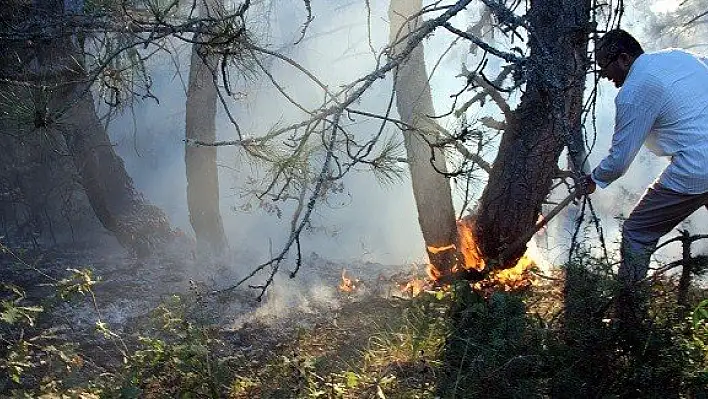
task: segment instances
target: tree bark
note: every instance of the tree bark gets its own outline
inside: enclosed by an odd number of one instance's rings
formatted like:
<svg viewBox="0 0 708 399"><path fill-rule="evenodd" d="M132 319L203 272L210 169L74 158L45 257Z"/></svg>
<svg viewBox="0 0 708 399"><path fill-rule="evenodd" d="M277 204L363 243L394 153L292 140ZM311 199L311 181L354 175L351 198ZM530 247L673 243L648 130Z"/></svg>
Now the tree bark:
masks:
<svg viewBox="0 0 708 399"><path fill-rule="evenodd" d="M190 222L196 236L198 252L218 254L223 252L228 246L220 213L219 186L217 166L217 147L195 146L187 144L185 151L187 185L187 194ZM186 106L186 139L213 143L216 139L215 123L217 100L217 90L212 72L217 64L214 56L207 54L205 47L194 43L192 50L188 92ZM206 7L200 5L200 15ZM195 35L196 41L200 41L200 35Z"/></svg>
<svg viewBox="0 0 708 399"><path fill-rule="evenodd" d="M394 88L396 92L396 104L401 120L412 128L403 132L413 191L418 213L418 218L430 261L443 275L449 275L455 263L457 252L454 248L440 251L433 248L450 248L457 241L456 219L452 201L450 182L441 172L447 172L446 157L441 148L434 148L429 144L440 142L440 137L435 133L437 125L429 116L435 114L424 59L424 48L422 42L413 51L405 62L396 69ZM406 36L420 24L420 18L408 19L420 11L422 6L422 0L392 0L389 7L390 29L390 43L395 51L401 47L394 44L401 38Z"/></svg>
<svg viewBox="0 0 708 399"><path fill-rule="evenodd" d="M6 223L0 235L16 243L32 240L39 244L55 244L71 242L78 238L74 232L98 232L102 230L78 181L76 170L69 156L62 133L47 129L36 129L31 123L32 114L24 108L41 101L30 89L9 83L0 84L0 92L8 97L0 95L0 208Z"/></svg>
<svg viewBox="0 0 708 399"><path fill-rule="evenodd" d="M515 249L510 253L503 253L517 240L533 227L538 219L542 203L549 193L551 185L563 147L572 143L572 137L579 137L587 64L587 46L590 29L590 0L533 0L527 17L534 31L529 35L530 57L528 64L526 89L519 106L513 113L513 119L504 134L486 186L481 197L475 217L475 232L482 257L497 260L502 254L505 258L501 267L512 266L526 248Z"/></svg>
<svg viewBox="0 0 708 399"><path fill-rule="evenodd" d="M131 178L125 169L123 161L116 153L105 129L98 118L90 92L84 92L87 86L80 84L69 84L65 93L57 92L56 101L75 101L74 105L68 109L63 118L67 122L61 130L65 138L67 147L80 177L80 180L95 214L104 227L113 233L121 244L141 256L147 255L171 237L172 232L169 221L163 211L157 207L148 203L135 189Z"/></svg>
<svg viewBox="0 0 708 399"><path fill-rule="evenodd" d="M34 90L41 90L44 101L30 101L24 108L32 110L33 114L18 123L20 128L39 134L43 131L63 137L65 145L93 211L103 226L114 234L120 243L140 255L148 255L157 245L171 237L172 232L167 218L160 209L150 204L136 191L120 157L116 154L105 129L97 115L86 71L82 63L82 51L71 30L50 40L43 40L7 43L6 54L0 67L0 72L19 86L27 85ZM39 19L62 12L62 3L51 0L44 0L31 6L17 3L14 17ZM52 151L50 147L42 151Z"/></svg>

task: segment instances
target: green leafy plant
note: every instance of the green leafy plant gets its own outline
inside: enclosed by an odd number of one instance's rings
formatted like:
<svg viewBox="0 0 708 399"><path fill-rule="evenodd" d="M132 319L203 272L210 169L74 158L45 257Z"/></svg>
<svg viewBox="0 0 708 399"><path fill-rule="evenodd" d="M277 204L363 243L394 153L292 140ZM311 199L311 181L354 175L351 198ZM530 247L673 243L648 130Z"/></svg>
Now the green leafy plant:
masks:
<svg viewBox="0 0 708 399"><path fill-rule="evenodd" d="M77 351L77 346L58 336L56 328L42 320L53 305L50 300L41 305L37 299L29 298L22 287L0 280L0 346L0 391L12 392L14 397L38 397L42 395L62 394L68 392L81 392L89 395L88 391L79 388L67 389L63 388L63 379L83 366L83 358ZM93 280L89 271L72 271L72 275L64 280L54 279L24 261L22 252L13 250L0 243L1 253L13 259L15 263L26 270L35 271L41 279L48 280L47 284L55 289L59 299L64 300L69 292L92 293ZM62 282L75 281L65 286Z"/></svg>
<svg viewBox="0 0 708 399"><path fill-rule="evenodd" d="M154 327L138 338L138 348L126 357L123 369L114 378L103 382L104 397L127 398L140 398L148 396L154 398L189 398L193 397L208 398L222 398L228 390L230 381L227 364L214 353L222 343L210 328L187 319L185 312L186 307L181 297L173 296L151 313L151 319Z"/></svg>

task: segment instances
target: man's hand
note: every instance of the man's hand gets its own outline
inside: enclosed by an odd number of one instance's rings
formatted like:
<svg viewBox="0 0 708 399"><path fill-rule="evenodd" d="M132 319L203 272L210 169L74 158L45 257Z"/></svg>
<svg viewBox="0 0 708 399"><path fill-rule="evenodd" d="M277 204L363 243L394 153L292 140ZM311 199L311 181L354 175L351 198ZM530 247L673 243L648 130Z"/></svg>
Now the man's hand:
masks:
<svg viewBox="0 0 708 399"><path fill-rule="evenodd" d="M576 199L579 199L586 195L592 194L596 189L596 184L592 178L591 174L587 174L580 179L576 185Z"/></svg>

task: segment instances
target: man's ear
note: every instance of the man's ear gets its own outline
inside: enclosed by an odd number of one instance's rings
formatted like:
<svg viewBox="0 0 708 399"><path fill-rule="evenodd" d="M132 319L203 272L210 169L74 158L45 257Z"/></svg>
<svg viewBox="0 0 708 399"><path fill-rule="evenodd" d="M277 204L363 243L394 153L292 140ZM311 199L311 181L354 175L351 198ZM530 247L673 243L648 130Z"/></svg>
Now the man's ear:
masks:
<svg viewBox="0 0 708 399"><path fill-rule="evenodd" d="M628 70L631 65L633 61L633 57L626 53L620 53L618 56L618 62L623 68Z"/></svg>

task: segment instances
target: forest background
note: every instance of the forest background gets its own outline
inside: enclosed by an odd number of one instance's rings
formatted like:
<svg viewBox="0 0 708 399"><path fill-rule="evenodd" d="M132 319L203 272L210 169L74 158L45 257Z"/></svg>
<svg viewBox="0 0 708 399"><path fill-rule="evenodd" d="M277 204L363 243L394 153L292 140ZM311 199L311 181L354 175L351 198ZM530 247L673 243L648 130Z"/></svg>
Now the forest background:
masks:
<svg viewBox="0 0 708 399"><path fill-rule="evenodd" d="M219 215L223 220L224 240L210 238L207 249L195 239L188 206L188 170L185 160L185 124L189 127L188 94L193 80L196 39L165 39L159 48L143 47L105 68L89 88L80 85L73 89L92 94L98 123L103 126L127 173L116 180L129 176L135 189L133 201L150 203L138 217L153 220L147 224L161 234L179 237L177 254L193 260L180 263L180 282L207 282L208 290L229 289L259 265L280 265L280 250L285 246L288 256L282 259L287 268L302 267L341 269L340 265L361 265L362 270L410 269L410 264L423 263L427 252L407 171L405 147L398 128L406 123L391 104L392 75L374 76L375 82L355 103L358 109L379 113L388 107L390 123L382 129L381 118L348 112L342 124L356 141L380 137L371 157L357 164L338 163L353 172L330 184L317 177L316 167L329 157L319 149L312 149L311 158L279 158L283 148L298 148L295 140L278 148L247 148L239 134L266 133L302 121L306 110L317 109L327 97L318 81L331 91L370 73L381 62L380 51L390 43L390 4L374 2L330 2L324 3L294 2L255 2L246 8L244 26L254 45L285 57L259 57L243 53L221 77L218 66L210 71L220 84L213 140L241 142L217 147ZM48 158L55 175L17 167L22 154L10 143L3 154L4 222L3 248L21 254L68 248L90 248L84 263L131 263L137 254L139 260L157 246L134 238L144 231L101 217L94 198L82 197L76 181L86 185L86 176L77 179L61 175L60 168L82 168L65 164L68 158L61 148L40 156L40 164ZM492 98L435 120L441 128L480 150L475 158L451 154L447 165L455 172L452 199L458 218L474 207L487 180L483 164L494 160L500 136L498 131L499 103ZM677 45L704 52L705 25L700 2L661 2L651 3L624 3L623 13L615 3L597 20L612 25L622 18L622 26L636 34L648 50ZM479 64L483 47L437 31L423 39L431 97L437 114L444 115L464 101L454 97L471 80L470 69ZM618 230L616 217L626 214L643 189L663 167L661 162L642 152L625 179L595 196L593 213L600 217L608 252L615 252ZM40 89L32 92L32 108L24 107L26 98L3 90L4 131L24 117L35 127L24 132L40 132L72 113L67 111L56 120L50 111L58 104ZM274 281L274 293L265 300L278 304L276 313L286 313L313 299L331 304L336 286L319 276L310 281L307 275L293 281ZM609 145L614 87L598 82L596 110L585 121L589 165L595 165ZM581 204L555 219L535 240L546 267L566 262ZM468 7L450 20L454 26L474 26L477 21L499 22L500 16L481 5ZM512 59L519 37L489 32L479 34ZM169 15L170 3L146 3L143 12ZM489 128L486 136L456 136L477 123ZM682 249L667 247L657 262L679 258ZM699 213L685 226L693 231L705 225L705 215ZM47 187L49 183L58 183L42 199L32 187ZM580 233L600 242L591 222ZM520 104L520 94L504 95L511 107ZM3 72L17 68L16 60L5 60ZM166 266L159 258L136 265L158 264L158 269ZM17 71L3 78L12 85L17 82ZM266 271L261 294L272 282ZM107 41L92 44L100 47L121 45ZM504 62L492 59L486 62L500 68ZM272 178L281 171L287 184ZM15 201L18 185L24 201ZM556 198L568 193L560 185ZM201 147L188 140L186 149ZM124 273L121 265L108 273ZM226 9L237 10L243 5L234 4ZM50 134L38 138L53 141Z"/></svg>

